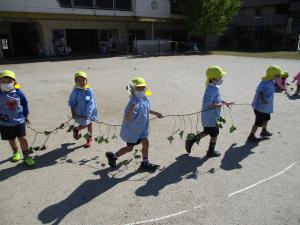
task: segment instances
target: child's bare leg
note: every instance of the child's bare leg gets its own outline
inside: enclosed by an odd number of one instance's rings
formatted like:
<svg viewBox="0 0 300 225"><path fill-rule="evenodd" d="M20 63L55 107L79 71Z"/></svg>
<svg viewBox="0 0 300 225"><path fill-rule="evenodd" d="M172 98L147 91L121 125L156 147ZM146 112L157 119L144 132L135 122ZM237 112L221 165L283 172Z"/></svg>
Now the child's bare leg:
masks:
<svg viewBox="0 0 300 225"><path fill-rule="evenodd" d="M258 128L259 127L254 124L252 127L250 135L256 136L255 135L256 131L257 133Z"/></svg>
<svg viewBox="0 0 300 225"><path fill-rule="evenodd" d="M87 129L90 136L91 139L92 137L93 129L92 124L93 123L91 123L87 125Z"/></svg>
<svg viewBox="0 0 300 225"><path fill-rule="evenodd" d="M265 121L262 126L262 130L266 130L267 128L268 121Z"/></svg>
<svg viewBox="0 0 300 225"><path fill-rule="evenodd" d="M18 152L18 146L16 140L16 138L14 139L9 140L9 144L12 149L14 153Z"/></svg>
<svg viewBox="0 0 300 225"><path fill-rule="evenodd" d="M128 146L124 147L119 150L114 154L118 157L119 157L133 150L134 146Z"/></svg>
<svg viewBox="0 0 300 225"><path fill-rule="evenodd" d="M148 139L143 139L141 143L142 143L142 153L143 161L148 161L148 155L149 143Z"/></svg>
<svg viewBox="0 0 300 225"><path fill-rule="evenodd" d="M28 155L29 153L28 148L29 148L27 139L24 135L23 137L18 137L18 140L20 144L21 149L24 155Z"/></svg>

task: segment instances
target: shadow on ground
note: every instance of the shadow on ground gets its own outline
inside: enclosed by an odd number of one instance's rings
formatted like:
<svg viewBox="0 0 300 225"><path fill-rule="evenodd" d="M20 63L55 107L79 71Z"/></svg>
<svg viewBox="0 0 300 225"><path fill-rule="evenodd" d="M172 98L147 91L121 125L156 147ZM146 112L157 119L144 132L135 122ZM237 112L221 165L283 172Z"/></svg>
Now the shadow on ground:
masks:
<svg viewBox="0 0 300 225"><path fill-rule="evenodd" d="M184 179L196 179L198 175L197 172L197 168L207 161L209 159L208 157L200 158L196 157L192 157L187 154L184 154L177 157L175 162L161 171L161 172L154 177L150 178L146 183L146 184L140 187L135 191L136 195L144 197L152 195L153 196L159 196L159 191L169 185L177 183ZM184 178L185 174L187 176Z"/></svg>
<svg viewBox="0 0 300 225"><path fill-rule="evenodd" d="M61 159L65 157L70 153L76 150L77 149L84 147L82 146L78 146L73 148L69 148L69 146L71 146L75 144L76 143L66 143L61 145L61 147L50 151L42 155L37 158L37 164L33 167L30 169L37 169L52 166L56 164L58 159ZM28 166L27 168L23 163L19 163L15 166L13 166L9 168L4 169L0 171L0 181L3 181L20 173L28 170ZM1 164L10 161L10 159L7 159L1 162L0 163Z"/></svg>
<svg viewBox="0 0 300 225"><path fill-rule="evenodd" d="M88 180L83 183L77 188L66 198L60 202L49 206L43 210L39 213L38 218L43 224L52 223L55 225L59 224L69 213L85 204L86 204L98 196L102 194L112 188L116 185L120 183L129 179L139 173L139 171L134 171L120 178L110 177L108 175L110 168L105 169L94 172L95 175L99 175L101 179ZM119 163L116 169L118 169L125 164L125 165L129 164L127 160Z"/></svg>
<svg viewBox="0 0 300 225"><path fill-rule="evenodd" d="M241 146L237 146L237 144L236 143L232 144L229 148L225 153L223 158L221 161L221 165L220 167L224 170L228 170L241 169L242 167L243 166L239 163L242 161L250 155L256 153L253 151L252 150L259 146L259 142L255 143L247 142L245 144ZM268 138L263 138L259 141L261 142L262 141L268 140Z"/></svg>

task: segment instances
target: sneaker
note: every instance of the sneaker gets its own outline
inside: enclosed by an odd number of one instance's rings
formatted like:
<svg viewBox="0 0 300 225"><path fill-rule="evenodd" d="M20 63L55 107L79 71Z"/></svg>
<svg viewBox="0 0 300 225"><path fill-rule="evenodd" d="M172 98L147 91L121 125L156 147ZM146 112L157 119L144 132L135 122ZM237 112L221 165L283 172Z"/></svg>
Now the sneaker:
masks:
<svg viewBox="0 0 300 225"><path fill-rule="evenodd" d="M11 159L13 162L16 162L21 160L21 154L18 150L18 152L13 153L13 155Z"/></svg>
<svg viewBox="0 0 300 225"><path fill-rule="evenodd" d="M187 153L190 154L192 147L194 143L193 140L186 140L185 143L185 148Z"/></svg>
<svg viewBox="0 0 300 225"><path fill-rule="evenodd" d="M207 151L207 155L205 156L210 157L218 157L222 154L220 152L216 151Z"/></svg>
<svg viewBox="0 0 300 225"><path fill-rule="evenodd" d="M73 136L75 140L79 140L81 137L80 130L76 127L74 127L73 130Z"/></svg>
<svg viewBox="0 0 300 225"><path fill-rule="evenodd" d="M86 144L85 143L84 147L87 148L91 147L93 143L93 139L92 138L88 138Z"/></svg>
<svg viewBox="0 0 300 225"><path fill-rule="evenodd" d="M263 130L260 134L261 137L269 137L273 135L273 134L266 130Z"/></svg>
<svg viewBox="0 0 300 225"><path fill-rule="evenodd" d="M253 135L249 135L247 139L247 142L259 142L260 140L260 139Z"/></svg>
<svg viewBox="0 0 300 225"><path fill-rule="evenodd" d="M33 158L29 156L25 156L24 161L25 164L30 167L34 166L36 163L34 159L31 159Z"/></svg>
<svg viewBox="0 0 300 225"><path fill-rule="evenodd" d="M110 167L115 168L116 166L116 161L117 159L115 155L111 152L106 152L106 156L108 160L108 165L109 163Z"/></svg>
<svg viewBox="0 0 300 225"><path fill-rule="evenodd" d="M141 162L140 166L138 170L143 171L149 172L152 173L156 171L156 169L160 166L158 165L152 164L148 162L147 163L145 162Z"/></svg>

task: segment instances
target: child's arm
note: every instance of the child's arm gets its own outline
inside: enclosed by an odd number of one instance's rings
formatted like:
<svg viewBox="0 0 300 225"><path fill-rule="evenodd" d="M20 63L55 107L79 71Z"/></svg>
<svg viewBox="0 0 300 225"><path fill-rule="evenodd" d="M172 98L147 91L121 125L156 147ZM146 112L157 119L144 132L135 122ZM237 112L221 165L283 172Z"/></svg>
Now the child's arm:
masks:
<svg viewBox="0 0 300 225"><path fill-rule="evenodd" d="M24 94L21 90L18 90L18 94L20 98L20 103L23 108L23 114L25 118L25 122L28 124L30 124L29 115L29 111L28 102Z"/></svg>
<svg viewBox="0 0 300 225"><path fill-rule="evenodd" d="M222 100L221 103L224 104L229 108L235 103L233 102L227 102Z"/></svg>
<svg viewBox="0 0 300 225"><path fill-rule="evenodd" d="M259 97L262 103L262 104L266 104L269 103L265 100L264 95L264 94L261 90L259 93Z"/></svg>
<svg viewBox="0 0 300 225"><path fill-rule="evenodd" d="M136 104L132 104L130 107L128 112L125 116L126 120L128 121L132 121L133 119L133 115L136 108Z"/></svg>
<svg viewBox="0 0 300 225"><path fill-rule="evenodd" d="M150 114L152 114L158 117L159 118L163 118L163 115L161 113L151 110L150 109Z"/></svg>

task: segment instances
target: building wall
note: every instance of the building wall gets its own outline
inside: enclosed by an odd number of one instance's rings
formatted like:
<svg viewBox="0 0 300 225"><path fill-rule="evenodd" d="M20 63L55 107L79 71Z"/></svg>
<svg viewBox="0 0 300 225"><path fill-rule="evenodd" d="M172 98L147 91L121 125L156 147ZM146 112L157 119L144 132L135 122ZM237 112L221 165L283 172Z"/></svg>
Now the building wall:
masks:
<svg viewBox="0 0 300 225"><path fill-rule="evenodd" d="M133 11L124 11L108 10L90 9L68 8L61 8L56 0L0 0L0 11L19 12L27 12L50 13L71 14L92 15L96 15L119 16L132 16L147 17L170 18L171 16L171 6L169 0L132 0L132 5Z"/></svg>

